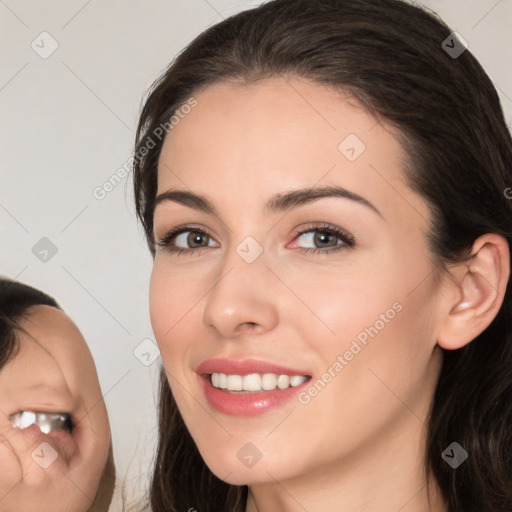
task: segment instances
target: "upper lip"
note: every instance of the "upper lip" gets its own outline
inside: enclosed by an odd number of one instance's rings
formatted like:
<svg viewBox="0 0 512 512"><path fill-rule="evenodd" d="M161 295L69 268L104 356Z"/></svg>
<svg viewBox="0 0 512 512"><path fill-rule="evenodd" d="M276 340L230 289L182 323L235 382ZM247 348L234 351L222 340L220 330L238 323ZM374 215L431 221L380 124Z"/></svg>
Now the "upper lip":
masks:
<svg viewBox="0 0 512 512"><path fill-rule="evenodd" d="M294 369L270 362L256 359L237 359L213 358L203 362L197 367L196 372L201 375L208 375L214 373L221 373L235 375L246 375L254 373L264 374L265 373L274 373L278 375L301 375L310 376L311 372L298 369Z"/></svg>

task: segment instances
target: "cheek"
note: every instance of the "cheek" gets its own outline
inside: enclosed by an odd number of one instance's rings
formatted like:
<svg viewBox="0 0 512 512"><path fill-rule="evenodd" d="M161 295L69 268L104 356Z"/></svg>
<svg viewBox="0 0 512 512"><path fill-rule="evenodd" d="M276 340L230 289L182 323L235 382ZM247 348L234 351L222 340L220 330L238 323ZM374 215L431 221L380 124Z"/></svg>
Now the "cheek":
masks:
<svg viewBox="0 0 512 512"><path fill-rule="evenodd" d="M404 271L407 261L400 260L397 254L390 253L392 257L383 254L372 262L366 260L362 266L355 260L337 272L318 272L310 279L299 278L290 273L287 281L303 304L291 296L287 301L285 322L300 326L300 331L321 366L328 370L341 354L351 367L364 367L364 379L375 378L367 369L373 365L382 366L388 379L392 381L396 378L404 382L409 378L416 379L415 368L421 370L428 362L435 343L431 315L432 305L435 300L433 291L425 278L429 271L427 262L417 268ZM298 307L302 313L297 315Z"/></svg>
<svg viewBox="0 0 512 512"><path fill-rule="evenodd" d="M3 495L2 490L6 490L21 479L21 469L18 457L14 454L7 441L0 435L0 460L2 460L0 474L0 495Z"/></svg>
<svg viewBox="0 0 512 512"><path fill-rule="evenodd" d="M0 498L6 494L15 484L21 480L22 476L21 468L18 456L14 452L10 444L4 435L4 431L7 435L12 428L10 422L2 414L2 419L0 419ZM1 410L5 411L10 410L11 404L2 403Z"/></svg>
<svg viewBox="0 0 512 512"><path fill-rule="evenodd" d="M382 420L401 407L401 403L397 396L406 403L412 403L425 389L429 380L429 374L433 351L436 347L431 303L433 299L432 292L425 287L420 287L412 293L398 287L385 286L367 295L355 295L346 311L338 310L339 317L337 324L333 316L332 323L337 334L334 342L324 347L323 355L328 367L341 355L343 368L335 386L349 410L370 411Z"/></svg>
<svg viewBox="0 0 512 512"><path fill-rule="evenodd" d="M283 279L295 294L286 294L286 301L281 304L289 317L286 321L291 325L302 323L301 333L305 330L310 334L304 338L320 338L322 346L332 346L336 348L346 340L354 337L376 322L381 323L380 316L388 311L388 316L394 318L396 312L392 305L401 299L399 289L389 276L390 270L358 260L355 257L343 265L328 271L318 266L312 269L292 269Z"/></svg>
<svg viewBox="0 0 512 512"><path fill-rule="evenodd" d="M179 289L175 278L170 272L166 271L164 267L157 256L155 260L150 280L149 293L149 299L150 317L153 329L158 342L167 330L172 327L174 318L176 315L176 307L179 303L183 290Z"/></svg>
<svg viewBox="0 0 512 512"><path fill-rule="evenodd" d="M333 339L357 339L364 340L398 328L401 332L410 331L416 326L422 324L422 316L428 314L428 307L432 300L432 292L425 278L431 271L426 258L411 258L406 251L390 248L375 254L366 253L349 261L347 266L330 275L318 273L315 278L301 284L301 292L316 315L330 328L331 333L324 327L324 331Z"/></svg>
<svg viewBox="0 0 512 512"><path fill-rule="evenodd" d="M314 346L310 345L311 359L320 355L317 379L298 397L300 405L294 420L302 426L288 436L296 435L298 446L313 432L318 432L318 452L334 456L351 450L370 439L377 438L383 428L400 417L411 415L412 422L417 421L404 404L408 405L420 418L426 408L434 382L431 370L433 345L428 314L420 312L425 310L426 295L405 299L389 304L388 296L383 294L380 303L376 298L354 305L349 315L339 311L338 324L331 323L337 333L329 344L327 335Z"/></svg>
<svg viewBox="0 0 512 512"><path fill-rule="evenodd" d="M189 277L183 272L179 272L172 268L168 262L164 261L165 256L160 258L157 254L151 275L149 291L149 300L150 318L154 334L165 364L170 358L166 356L181 349L186 349L185 343L172 343L176 339L185 340L193 334L194 327L198 323L189 321L192 315L198 315L199 301L206 292L202 283Z"/></svg>

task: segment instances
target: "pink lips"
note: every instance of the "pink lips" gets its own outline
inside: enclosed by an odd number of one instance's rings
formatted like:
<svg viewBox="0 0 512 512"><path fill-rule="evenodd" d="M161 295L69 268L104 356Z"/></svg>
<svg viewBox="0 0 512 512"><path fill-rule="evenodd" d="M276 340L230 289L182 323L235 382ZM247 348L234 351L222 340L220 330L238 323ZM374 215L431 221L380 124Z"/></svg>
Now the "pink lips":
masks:
<svg viewBox="0 0 512 512"><path fill-rule="evenodd" d="M196 370L198 374L225 373L225 374L246 375L253 373L274 373L280 375L310 375L308 370L293 369L272 363L254 359L234 360L216 358L205 361L198 366Z"/></svg>
<svg viewBox="0 0 512 512"><path fill-rule="evenodd" d="M267 391L248 393L232 393L214 387L211 383L211 373L221 373L239 375L247 375L253 373L274 373L278 375L302 375L311 376L311 371L289 368L276 364L254 359L236 360L222 359L218 358L205 361L198 366L196 371L207 400L217 411L234 416L255 416L281 406L293 399L308 382L307 381L298 386L282 390L278 388L272 391Z"/></svg>

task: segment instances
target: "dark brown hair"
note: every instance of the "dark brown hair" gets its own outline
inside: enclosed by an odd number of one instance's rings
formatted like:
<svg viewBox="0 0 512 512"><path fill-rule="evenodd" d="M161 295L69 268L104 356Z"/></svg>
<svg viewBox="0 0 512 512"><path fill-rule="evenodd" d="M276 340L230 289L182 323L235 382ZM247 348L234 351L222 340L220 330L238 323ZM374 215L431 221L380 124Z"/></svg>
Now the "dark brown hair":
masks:
<svg viewBox="0 0 512 512"><path fill-rule="evenodd" d="M28 317L32 307L44 305L62 310L56 300L43 292L25 284L15 281L0 277L0 371L16 356L19 349L19 341L16 333L23 332L27 334L21 325L22 320ZM96 496L90 508L90 512L107 512L112 500L115 484L115 468L113 456L112 442L110 442L109 452L107 461Z"/></svg>
<svg viewBox="0 0 512 512"><path fill-rule="evenodd" d="M474 56L467 50L456 56L441 45L453 32L435 14L400 0L275 0L242 12L211 27L198 36L177 57L154 84L142 108L136 139L133 176L137 214L144 228L150 250L154 256L153 217L157 185L157 165L163 140L153 136L193 94L212 83L231 80L252 83L263 78L297 76L349 93L372 115L396 129L408 159L403 173L410 187L420 193L431 209L433 220L429 237L432 258L440 269L467 258L474 240L486 233L498 233L507 239L510 248L512 233L512 205L503 192L512 184L512 142L494 86ZM429 417L425 472L437 481L450 512L512 511L512 300L510 279L502 307L492 324L472 342L459 350L443 351L443 362ZM216 478L206 466L184 424L162 370L160 386L159 439L150 497L153 512L187 510L192 503L200 512L245 511L247 487L230 486ZM454 471L440 456L454 440L469 452L469 458ZM451 48L458 42L448 38Z"/></svg>

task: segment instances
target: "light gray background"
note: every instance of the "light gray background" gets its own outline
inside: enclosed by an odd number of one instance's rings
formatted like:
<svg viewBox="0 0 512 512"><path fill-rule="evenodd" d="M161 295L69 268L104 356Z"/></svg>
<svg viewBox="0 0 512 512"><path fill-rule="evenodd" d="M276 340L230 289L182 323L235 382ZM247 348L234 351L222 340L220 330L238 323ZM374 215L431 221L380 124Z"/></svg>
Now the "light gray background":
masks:
<svg viewBox="0 0 512 512"><path fill-rule="evenodd" d="M238 11L261 3L257 1L213 0L102 0L58 0L46 1L0 0L0 274L21 280L54 295L83 332L95 358L112 425L116 463L119 476L126 481L130 496L143 492L156 438L155 405L158 360L146 367L133 353L143 340L152 339L147 300L151 261L132 208L131 175L99 201L92 193L122 167L130 156L141 99L146 89L174 56L203 29ZM512 35L512 2L508 0L429 0L420 3L439 13L441 17L469 43L469 47L485 68L498 89L509 127L512 119ZM49 238L59 251L45 262L39 260L31 249L43 237ZM40 52L50 49L51 40L40 33L47 31L58 44L57 50L45 60L30 46L34 42ZM117 499L111 510L120 508Z"/></svg>

